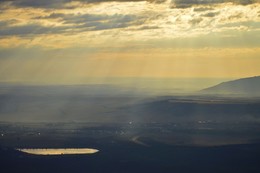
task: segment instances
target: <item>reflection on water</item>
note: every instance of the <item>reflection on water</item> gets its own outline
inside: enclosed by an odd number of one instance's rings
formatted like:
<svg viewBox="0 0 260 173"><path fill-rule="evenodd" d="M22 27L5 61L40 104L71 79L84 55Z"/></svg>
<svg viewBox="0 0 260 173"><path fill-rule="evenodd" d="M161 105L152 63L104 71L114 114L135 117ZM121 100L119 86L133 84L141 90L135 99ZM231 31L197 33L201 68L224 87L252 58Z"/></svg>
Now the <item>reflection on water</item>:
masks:
<svg viewBox="0 0 260 173"><path fill-rule="evenodd" d="M57 149L16 149L22 152L29 153L29 154L42 155L63 155L67 154L65 155L72 154L92 154L97 152L100 150L88 148L61 148Z"/></svg>

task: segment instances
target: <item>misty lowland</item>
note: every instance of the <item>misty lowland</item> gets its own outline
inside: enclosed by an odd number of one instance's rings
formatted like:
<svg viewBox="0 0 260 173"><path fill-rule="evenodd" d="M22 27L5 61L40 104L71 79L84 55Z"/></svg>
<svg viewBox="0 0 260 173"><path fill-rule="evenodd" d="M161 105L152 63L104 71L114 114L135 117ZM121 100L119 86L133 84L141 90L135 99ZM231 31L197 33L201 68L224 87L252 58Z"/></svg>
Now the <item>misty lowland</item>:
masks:
<svg viewBox="0 0 260 173"><path fill-rule="evenodd" d="M136 88L119 85L103 84L69 85L35 85L7 83L1 83L0 90L0 173L14 173L19 172L36 173L58 172L63 173L80 172L101 173L107 172L116 173L189 173L193 172L208 173L260 173L260 76L224 81L204 88L185 91L176 90L171 93L167 90L159 91L153 88L145 87Z"/></svg>

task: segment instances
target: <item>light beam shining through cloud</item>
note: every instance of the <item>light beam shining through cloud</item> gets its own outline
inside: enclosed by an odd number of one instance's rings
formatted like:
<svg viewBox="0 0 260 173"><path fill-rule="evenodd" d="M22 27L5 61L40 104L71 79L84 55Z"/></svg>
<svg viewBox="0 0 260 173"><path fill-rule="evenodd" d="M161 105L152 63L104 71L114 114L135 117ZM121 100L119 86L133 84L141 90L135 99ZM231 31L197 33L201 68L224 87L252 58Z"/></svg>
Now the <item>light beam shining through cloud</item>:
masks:
<svg viewBox="0 0 260 173"><path fill-rule="evenodd" d="M194 0L149 0L145 1L137 0L133 1L123 0L112 1L108 0L97 1L93 0L48 0L44 1L24 0L0 0L0 81L53 83L57 79L68 84L72 81L76 83L87 77L154 77L158 78L185 77L241 77L259 75L260 71L259 65L260 45L260 0L206 0L202 1Z"/></svg>

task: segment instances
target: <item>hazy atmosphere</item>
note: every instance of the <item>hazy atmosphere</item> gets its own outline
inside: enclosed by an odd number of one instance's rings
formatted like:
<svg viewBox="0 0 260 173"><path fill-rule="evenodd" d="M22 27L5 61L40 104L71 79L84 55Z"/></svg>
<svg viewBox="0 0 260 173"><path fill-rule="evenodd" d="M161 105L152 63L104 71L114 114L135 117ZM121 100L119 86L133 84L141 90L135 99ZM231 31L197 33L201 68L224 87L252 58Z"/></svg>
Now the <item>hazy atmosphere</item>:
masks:
<svg viewBox="0 0 260 173"><path fill-rule="evenodd" d="M0 173L90 173L243 173L260 173L260 161L260 0L0 0Z"/></svg>

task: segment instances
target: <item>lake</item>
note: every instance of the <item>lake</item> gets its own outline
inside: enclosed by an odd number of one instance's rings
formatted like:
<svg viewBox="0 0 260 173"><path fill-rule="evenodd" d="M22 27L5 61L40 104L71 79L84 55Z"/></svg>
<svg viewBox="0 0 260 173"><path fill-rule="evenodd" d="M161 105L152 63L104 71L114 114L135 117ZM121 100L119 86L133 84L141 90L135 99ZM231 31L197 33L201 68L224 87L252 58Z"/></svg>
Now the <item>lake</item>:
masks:
<svg viewBox="0 0 260 173"><path fill-rule="evenodd" d="M49 149L49 148L44 149L40 148L42 149L16 149L19 151L30 154L39 155L59 155L80 154L93 154L99 152L99 150L90 148L53 148Z"/></svg>

